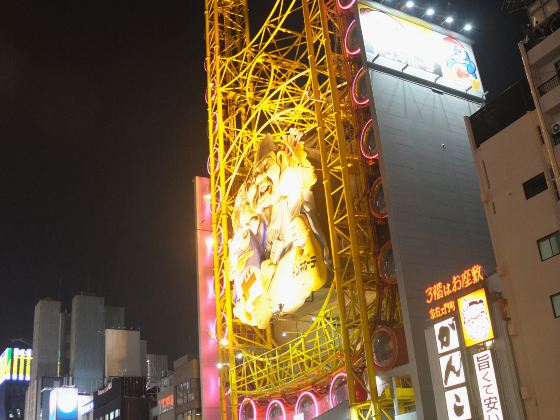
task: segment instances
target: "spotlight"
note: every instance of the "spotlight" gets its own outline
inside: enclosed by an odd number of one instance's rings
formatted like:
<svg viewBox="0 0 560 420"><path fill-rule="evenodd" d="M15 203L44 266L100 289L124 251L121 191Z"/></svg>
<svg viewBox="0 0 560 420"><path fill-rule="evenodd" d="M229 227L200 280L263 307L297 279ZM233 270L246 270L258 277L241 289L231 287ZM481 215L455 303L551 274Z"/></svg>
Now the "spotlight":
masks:
<svg viewBox="0 0 560 420"><path fill-rule="evenodd" d="M412 1L407 1L405 5L407 8L411 8L414 7L414 2Z"/></svg>
<svg viewBox="0 0 560 420"><path fill-rule="evenodd" d="M472 25L470 23L466 23L468 24L465 24L463 29L466 31L468 31L472 30Z"/></svg>
<svg viewBox="0 0 560 420"><path fill-rule="evenodd" d="M220 341L221 345L223 346L227 346L229 343L227 338L222 338Z"/></svg>
<svg viewBox="0 0 560 420"><path fill-rule="evenodd" d="M448 16L447 18L446 16L445 23L451 24L452 23L453 23L454 20L452 16Z"/></svg>
<svg viewBox="0 0 560 420"><path fill-rule="evenodd" d="M282 337L286 337L287 335L287 333L286 332L282 332Z"/></svg>
<svg viewBox="0 0 560 420"><path fill-rule="evenodd" d="M243 355L242 353L238 353L236 356L237 359L239 360L243 359Z"/></svg>
<svg viewBox="0 0 560 420"><path fill-rule="evenodd" d="M428 16L433 16L435 12L436 11L432 8L428 8L430 9L427 9L426 14Z"/></svg>

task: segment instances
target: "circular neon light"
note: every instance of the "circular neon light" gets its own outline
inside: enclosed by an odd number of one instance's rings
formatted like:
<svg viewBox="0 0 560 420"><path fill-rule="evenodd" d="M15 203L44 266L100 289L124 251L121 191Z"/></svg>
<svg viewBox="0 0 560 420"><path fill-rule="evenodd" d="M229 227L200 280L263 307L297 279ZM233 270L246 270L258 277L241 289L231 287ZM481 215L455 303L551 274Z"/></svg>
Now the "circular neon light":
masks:
<svg viewBox="0 0 560 420"><path fill-rule="evenodd" d="M369 119L363 127L360 139L360 149L363 156L367 159L373 160L378 158L379 152L374 148L373 152L369 152L366 148L366 144L367 138L373 128L373 119Z"/></svg>
<svg viewBox="0 0 560 420"><path fill-rule="evenodd" d="M357 92L359 84L362 79L366 73L366 68L362 67L356 74L353 79L351 93L352 91L352 98L354 102L357 106L366 106L369 102L369 97L361 98Z"/></svg>
<svg viewBox="0 0 560 420"><path fill-rule="evenodd" d="M213 132L213 134L216 134L218 130L219 124L219 117L217 112L214 112L215 122Z"/></svg>
<svg viewBox="0 0 560 420"><path fill-rule="evenodd" d="M347 10L351 9L356 2L356 0L351 0L348 4L344 5L342 0L337 0L337 6L342 10Z"/></svg>
<svg viewBox="0 0 560 420"><path fill-rule="evenodd" d="M272 400L269 404L266 411L266 420L270 420L271 418L272 408L273 410L274 405L278 405L281 408L283 420L287 420L287 417L285 408L281 401L277 400Z"/></svg>
<svg viewBox="0 0 560 420"><path fill-rule="evenodd" d="M304 396L309 396L312 400L314 404L315 410L314 418L319 416L319 411L318 402L314 394L309 391L305 391L300 394L298 398L296 403L295 410L296 414L301 414L299 411L301 401Z"/></svg>
<svg viewBox="0 0 560 420"><path fill-rule="evenodd" d="M380 176L372 185L369 192L368 197L368 203L370 212L375 218L380 219L387 219L387 211L384 197L383 186L382 181Z"/></svg>
<svg viewBox="0 0 560 420"><path fill-rule="evenodd" d="M346 51L349 56L356 56L360 54L361 53L361 49L359 46L353 50L350 49L349 40L351 33L355 28L357 23L355 19L350 23L345 33L344 40L344 46Z"/></svg>
<svg viewBox="0 0 560 420"><path fill-rule="evenodd" d="M253 410L253 419L256 420L257 416L257 410L256 403L250 398L245 398L241 403L239 407L238 416L239 420L243 420L242 413L243 415L243 410L244 406L248 403L250 404Z"/></svg>
<svg viewBox="0 0 560 420"><path fill-rule="evenodd" d="M214 172L218 170L220 162L219 156L218 154L214 167ZM207 161L207 171L209 175L211 175L210 160L210 156L209 154ZM214 151L214 153L217 154L218 150L215 146Z"/></svg>
<svg viewBox="0 0 560 420"><path fill-rule="evenodd" d="M347 379L347 375L345 372L341 372L336 375L335 375L331 381L330 387L329 390L329 403L332 409L333 408L335 407L334 402L334 387L336 384L338 380L342 378Z"/></svg>

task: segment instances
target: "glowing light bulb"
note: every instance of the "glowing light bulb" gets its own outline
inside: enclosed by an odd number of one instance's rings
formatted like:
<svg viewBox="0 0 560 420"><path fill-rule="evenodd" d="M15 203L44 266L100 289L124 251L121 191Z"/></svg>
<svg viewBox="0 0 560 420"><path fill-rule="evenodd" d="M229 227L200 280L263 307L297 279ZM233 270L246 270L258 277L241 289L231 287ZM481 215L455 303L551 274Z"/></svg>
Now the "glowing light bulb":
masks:
<svg viewBox="0 0 560 420"><path fill-rule="evenodd" d="M466 31L468 31L472 30L472 25L468 23L466 24L465 25L463 29Z"/></svg>
<svg viewBox="0 0 560 420"><path fill-rule="evenodd" d="M433 16L435 12L436 11L432 8L428 8L430 9L427 9L426 14L428 16Z"/></svg>
<svg viewBox="0 0 560 420"><path fill-rule="evenodd" d="M405 5L407 8L411 8L414 7L414 2L412 1L407 1Z"/></svg>
<svg viewBox="0 0 560 420"><path fill-rule="evenodd" d="M449 23L453 23L454 20L453 17L449 16L447 18L446 16L445 23L451 24Z"/></svg>

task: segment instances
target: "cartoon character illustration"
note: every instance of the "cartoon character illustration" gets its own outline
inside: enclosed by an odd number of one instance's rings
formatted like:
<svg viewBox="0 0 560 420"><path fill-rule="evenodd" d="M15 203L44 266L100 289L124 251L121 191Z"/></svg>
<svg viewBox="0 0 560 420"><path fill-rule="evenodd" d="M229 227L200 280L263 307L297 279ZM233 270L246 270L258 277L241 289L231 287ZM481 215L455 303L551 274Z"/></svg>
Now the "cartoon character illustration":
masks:
<svg viewBox="0 0 560 420"><path fill-rule="evenodd" d="M462 308L462 315L466 331L469 336L476 340L483 340L489 335L491 328L491 322L482 299L465 299Z"/></svg>
<svg viewBox="0 0 560 420"><path fill-rule="evenodd" d="M234 314L244 323L265 329L274 313L292 313L301 307L309 295L323 286L327 277L328 250L316 216L314 198L311 189L317 179L313 167L307 158L301 134L292 128L277 144L269 134L264 138L257 151L253 168L239 189L235 201L235 205L231 218L233 234L229 242L229 275L234 284Z"/></svg>
<svg viewBox="0 0 560 420"><path fill-rule="evenodd" d="M447 52L447 59L445 63L449 72L449 76L455 80L469 83L473 89L480 90L481 86L480 80L477 74L477 69L476 64L463 44L455 38L446 35L443 39Z"/></svg>

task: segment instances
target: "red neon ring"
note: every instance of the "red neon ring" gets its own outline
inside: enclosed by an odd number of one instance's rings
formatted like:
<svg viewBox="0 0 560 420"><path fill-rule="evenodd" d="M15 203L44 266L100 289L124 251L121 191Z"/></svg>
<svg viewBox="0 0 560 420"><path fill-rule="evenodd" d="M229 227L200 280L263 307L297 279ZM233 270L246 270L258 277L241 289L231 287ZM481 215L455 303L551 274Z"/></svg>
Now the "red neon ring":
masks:
<svg viewBox="0 0 560 420"><path fill-rule="evenodd" d="M252 399L247 397L241 403L239 407L238 415L238 419L242 420L242 410L244 406L246 403L250 403L253 409L254 420L256 420L257 416L257 409L256 404Z"/></svg>
<svg viewBox="0 0 560 420"><path fill-rule="evenodd" d="M277 400L272 400L269 404L266 411L266 420L270 420L271 411L274 404L278 405L281 409L283 418L283 420L287 420L287 416L285 408L281 401Z"/></svg>
<svg viewBox="0 0 560 420"><path fill-rule="evenodd" d="M382 262L384 257L389 250L392 249L392 245L391 240L388 240L382 247L379 253L378 260L378 270L381 277L385 284L392 285L397 285L397 279L396 275L388 276L383 273L382 266Z"/></svg>
<svg viewBox="0 0 560 420"><path fill-rule="evenodd" d="M345 33L344 40L344 48L348 55L353 57L359 55L361 52L361 47L358 47L354 50L350 50L349 43L349 37L351 32L355 27L357 23L355 18L350 24L347 29Z"/></svg>
<svg viewBox="0 0 560 420"><path fill-rule="evenodd" d="M387 210L386 210L382 213L379 212L375 209L373 207L371 203L371 199L376 190L379 186L383 187L381 177L380 177L371 185L370 190L368 196L368 205L370 212L375 218L380 219L386 219L388 215Z"/></svg>
<svg viewBox="0 0 560 420"><path fill-rule="evenodd" d="M353 7L353 6L356 2L356 0L351 0L347 5L343 5L341 0L337 0L337 6L342 10L348 10Z"/></svg>
<svg viewBox="0 0 560 420"><path fill-rule="evenodd" d="M314 404L315 409L315 413L314 417L318 417L319 415L319 410L318 403L317 399L313 393L309 391L303 391L299 396L296 403L295 408L295 414L302 414L300 413L299 412L299 406L303 396L310 396Z"/></svg>
<svg viewBox="0 0 560 420"><path fill-rule="evenodd" d="M378 158L379 154L379 153L376 149L373 154L369 154L365 149L365 143L367 131L371 127L373 123L373 119L371 118L370 118L363 127L360 139L360 149L363 156L367 159L373 160Z"/></svg>
<svg viewBox="0 0 560 420"><path fill-rule="evenodd" d="M366 71L366 67L362 67L356 74L354 77L352 84L351 93L352 91L352 98L354 102L357 106L364 106L368 104L369 102L369 97L363 98L359 98L356 92L357 85L360 78L364 75Z"/></svg>

